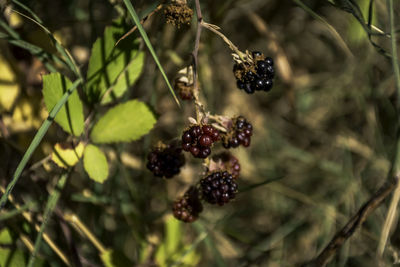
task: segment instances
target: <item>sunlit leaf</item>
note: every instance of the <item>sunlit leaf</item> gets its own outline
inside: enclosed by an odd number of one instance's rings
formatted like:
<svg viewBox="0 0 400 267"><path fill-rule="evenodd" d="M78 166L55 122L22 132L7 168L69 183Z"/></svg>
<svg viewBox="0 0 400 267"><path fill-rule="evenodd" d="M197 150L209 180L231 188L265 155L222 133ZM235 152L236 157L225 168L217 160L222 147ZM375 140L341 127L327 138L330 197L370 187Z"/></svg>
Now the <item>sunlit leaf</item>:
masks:
<svg viewBox="0 0 400 267"><path fill-rule="evenodd" d="M67 146L64 144L57 143L54 147L54 149L51 155L51 159L60 167L66 169L75 165L83 155L84 147L83 143L79 143L76 147Z"/></svg>
<svg viewBox="0 0 400 267"><path fill-rule="evenodd" d="M107 160L104 154L97 146L91 145L87 145L84 152L84 156L83 160L84 164L84 167L90 178L97 182L102 183L107 179L109 170Z"/></svg>
<svg viewBox="0 0 400 267"><path fill-rule="evenodd" d="M94 143L99 143L126 142L137 140L150 131L153 127L156 121L155 117L146 104L136 100L132 100L125 103L119 104L111 109L102 117L100 119L93 128L90 136Z"/></svg>
<svg viewBox="0 0 400 267"><path fill-rule="evenodd" d="M144 62L144 53L139 51L139 40L133 40L131 37L124 40L117 46L114 45L120 37L125 33L126 29L121 20L113 22L113 26L106 27L103 37L97 39L92 48L87 75L86 95L90 103L96 103L102 99L102 103L107 103L123 95L131 85L133 85L140 75L142 71Z"/></svg>

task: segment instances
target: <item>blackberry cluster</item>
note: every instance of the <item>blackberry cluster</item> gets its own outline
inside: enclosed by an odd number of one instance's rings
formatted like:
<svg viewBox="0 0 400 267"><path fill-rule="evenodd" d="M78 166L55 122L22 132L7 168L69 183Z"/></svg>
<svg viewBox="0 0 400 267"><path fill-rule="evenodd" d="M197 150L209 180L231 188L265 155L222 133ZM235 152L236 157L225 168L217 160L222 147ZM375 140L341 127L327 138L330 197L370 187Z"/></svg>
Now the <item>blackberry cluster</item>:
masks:
<svg viewBox="0 0 400 267"><path fill-rule="evenodd" d="M240 116L233 120L233 126L229 132L223 135L223 144L224 148L235 148L239 146L240 145L244 145L242 146L247 147L250 145L253 127L252 126L244 117Z"/></svg>
<svg viewBox="0 0 400 267"><path fill-rule="evenodd" d="M204 200L212 204L217 204L221 206L230 201L230 200L235 198L235 195L238 191L238 187L236 182L232 175L226 171L219 171L210 174L204 178L200 182L200 186L202 197Z"/></svg>
<svg viewBox="0 0 400 267"><path fill-rule="evenodd" d="M194 187L190 187L188 191L185 193L183 197L175 201L172 208L175 219L176 218L179 220L190 223L194 221L198 218L199 213L202 212L203 208L202 204L199 198L199 194L198 190Z"/></svg>
<svg viewBox="0 0 400 267"><path fill-rule="evenodd" d="M252 94L256 91L270 91L273 85L274 71L272 58L266 57L259 51L252 52L253 60L254 64L242 63L235 63L233 70L234 74L237 80L237 87L242 90L249 94Z"/></svg>
<svg viewBox="0 0 400 267"><path fill-rule="evenodd" d="M239 177L240 173L240 164L238 159L230 153L228 152L223 152L213 157L213 160L217 162L219 162L220 161L222 165L221 168L225 170L231 174L232 174L233 178L237 179Z"/></svg>
<svg viewBox="0 0 400 267"><path fill-rule="evenodd" d="M181 148L175 143L169 145L161 147L157 147L150 152L147 157L148 161L146 166L155 176L160 177L171 178L180 172L180 168L185 164L185 159Z"/></svg>
<svg viewBox="0 0 400 267"><path fill-rule="evenodd" d="M219 131L210 125L205 125L201 126L197 125L193 125L187 130L183 132L182 139L182 149L185 151L190 151L193 156L199 158L204 158L208 157L211 153L211 147L213 143L219 140L220 136Z"/></svg>

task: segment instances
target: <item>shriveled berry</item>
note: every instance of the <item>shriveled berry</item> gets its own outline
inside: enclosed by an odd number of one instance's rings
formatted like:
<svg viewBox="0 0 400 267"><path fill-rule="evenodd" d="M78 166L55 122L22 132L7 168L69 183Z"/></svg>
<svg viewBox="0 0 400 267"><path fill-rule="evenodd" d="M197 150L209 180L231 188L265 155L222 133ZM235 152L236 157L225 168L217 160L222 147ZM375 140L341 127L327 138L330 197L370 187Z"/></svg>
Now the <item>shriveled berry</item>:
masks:
<svg viewBox="0 0 400 267"><path fill-rule="evenodd" d="M233 178L238 178L240 174L240 168L241 170L240 164L238 159L230 153L228 152L223 152L212 157L212 159L213 163L211 164L210 165L208 170L212 172L217 171L226 171L232 174Z"/></svg>

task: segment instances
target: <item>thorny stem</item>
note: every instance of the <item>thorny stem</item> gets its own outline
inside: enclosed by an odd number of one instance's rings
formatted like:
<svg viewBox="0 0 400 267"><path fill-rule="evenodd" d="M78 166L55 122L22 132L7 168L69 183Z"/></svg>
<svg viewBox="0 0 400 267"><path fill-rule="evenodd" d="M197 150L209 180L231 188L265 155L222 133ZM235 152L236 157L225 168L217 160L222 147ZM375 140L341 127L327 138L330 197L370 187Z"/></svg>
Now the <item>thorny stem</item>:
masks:
<svg viewBox="0 0 400 267"><path fill-rule="evenodd" d="M198 54L200 42L200 39L203 27L211 31L221 37L223 40L229 47L242 61L246 61L248 58L247 54L242 52L224 35L218 30L221 29L217 26L203 21L201 10L200 2L199 0L195 0L195 7L197 19L197 27L195 43L194 49L192 53L193 61L193 93L195 101L196 117L198 123L202 122L201 121L201 113L204 113L204 108L202 104L199 100L199 96L198 73Z"/></svg>
<svg viewBox="0 0 400 267"><path fill-rule="evenodd" d="M199 95L198 74L198 68L197 70L198 62L198 55L200 40L202 29L202 21L203 21L202 17L201 8L199 0L195 0L195 6L197 21L197 27L195 43L194 49L192 53L193 61L193 95L195 100L196 118L198 123L200 123L201 117L200 111L203 107L203 106L199 100Z"/></svg>

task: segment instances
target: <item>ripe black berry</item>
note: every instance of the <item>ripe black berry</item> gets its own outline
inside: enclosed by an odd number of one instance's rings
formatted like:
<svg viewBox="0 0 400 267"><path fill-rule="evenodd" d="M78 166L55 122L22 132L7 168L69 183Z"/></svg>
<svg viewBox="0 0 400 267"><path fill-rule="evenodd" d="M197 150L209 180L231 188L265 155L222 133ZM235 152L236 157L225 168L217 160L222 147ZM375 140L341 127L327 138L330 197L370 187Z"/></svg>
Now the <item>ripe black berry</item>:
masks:
<svg viewBox="0 0 400 267"><path fill-rule="evenodd" d="M193 125L187 130L183 132L182 137L182 149L185 151L189 151L195 157L200 158L204 158L208 157L211 153L211 149L210 148L214 142L218 141L220 137L219 131L210 125L204 125L200 127L199 125Z"/></svg>
<svg viewBox="0 0 400 267"><path fill-rule="evenodd" d="M238 187L233 176L226 171L218 171L210 174L204 178L200 182L200 187L202 198L209 203L213 204L217 204L221 206L233 199L238 191Z"/></svg>
<svg viewBox="0 0 400 267"><path fill-rule="evenodd" d="M235 76L237 80L237 86L240 90L244 90L247 94L252 94L256 91L264 91L268 92L272 88L274 75L275 73L273 66L273 60L269 57L265 57L262 53L257 51L253 51L252 54L253 60L249 62L241 62L234 65L233 71Z"/></svg>
<svg viewBox="0 0 400 267"><path fill-rule="evenodd" d="M251 124L250 124L244 117L240 116L233 120L232 126L228 131L227 133L222 134L223 147L228 148L235 148L239 146L240 145L244 145L242 146L247 147L250 145L253 128Z"/></svg>
<svg viewBox="0 0 400 267"><path fill-rule="evenodd" d="M186 192L183 197L175 201L172 208L175 219L176 218L179 220L190 223L194 221L198 218L199 213L201 213L203 209L202 203L201 202L199 198L199 193L198 189L194 187L190 187Z"/></svg>
<svg viewBox="0 0 400 267"><path fill-rule="evenodd" d="M160 177L171 178L180 172L180 168L185 164L185 159L181 149L178 144L174 143L166 146L165 145L154 148L147 156L148 161L146 166L155 176Z"/></svg>

